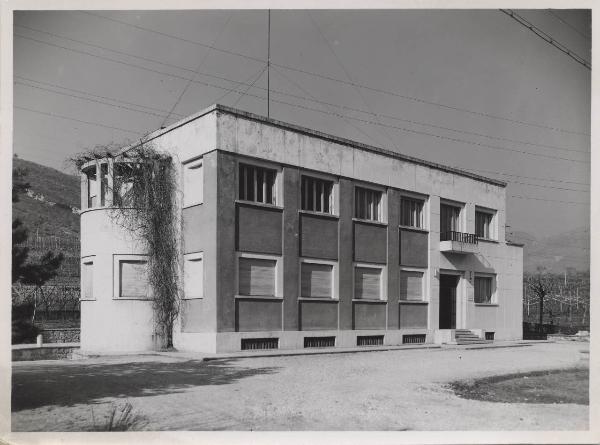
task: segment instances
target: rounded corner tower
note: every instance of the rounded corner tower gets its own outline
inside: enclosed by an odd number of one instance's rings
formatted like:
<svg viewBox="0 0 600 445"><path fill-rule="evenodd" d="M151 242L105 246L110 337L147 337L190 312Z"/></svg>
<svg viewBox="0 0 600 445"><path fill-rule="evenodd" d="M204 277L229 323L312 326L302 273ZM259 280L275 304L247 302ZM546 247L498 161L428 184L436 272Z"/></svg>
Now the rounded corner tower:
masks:
<svg viewBox="0 0 600 445"><path fill-rule="evenodd" d="M83 352L106 353L135 352L152 350L155 346L154 325L152 302L149 296L147 281L144 276L146 257L142 243L123 227L119 223L113 201L114 196L113 183L115 168L118 163L111 158L90 160L80 168L81 186L80 238L81 246L81 348Z"/></svg>

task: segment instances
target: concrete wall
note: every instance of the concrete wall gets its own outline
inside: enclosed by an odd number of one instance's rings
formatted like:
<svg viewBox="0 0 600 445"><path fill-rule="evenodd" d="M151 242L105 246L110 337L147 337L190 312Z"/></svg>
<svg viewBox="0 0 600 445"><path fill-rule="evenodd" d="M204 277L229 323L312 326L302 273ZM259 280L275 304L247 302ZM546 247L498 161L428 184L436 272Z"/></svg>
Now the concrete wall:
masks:
<svg viewBox="0 0 600 445"><path fill-rule="evenodd" d="M93 258L94 264L93 294L94 300L81 300L81 351L104 353L139 351L154 349L154 322L151 300L120 299L115 293L114 281L119 278L114 276L114 256L121 254L144 254L139 242L133 238L113 221L108 210L100 208L84 211L81 215L81 255L85 258Z"/></svg>
<svg viewBox="0 0 600 445"><path fill-rule="evenodd" d="M355 221L353 225L354 229L354 261L359 262L385 264L387 260L387 226L380 224Z"/></svg>
<svg viewBox="0 0 600 445"><path fill-rule="evenodd" d="M338 218L327 216L308 214L300 214L300 255L304 257L325 259L332 260L337 260L338 256Z"/></svg>

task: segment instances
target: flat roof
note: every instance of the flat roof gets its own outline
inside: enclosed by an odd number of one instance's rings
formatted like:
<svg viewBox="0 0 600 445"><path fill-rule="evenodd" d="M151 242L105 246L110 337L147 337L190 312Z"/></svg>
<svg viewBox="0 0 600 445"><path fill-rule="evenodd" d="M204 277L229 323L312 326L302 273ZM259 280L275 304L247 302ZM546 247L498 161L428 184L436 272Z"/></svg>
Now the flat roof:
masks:
<svg viewBox="0 0 600 445"><path fill-rule="evenodd" d="M480 181L503 187L507 186L506 182L480 175L456 168L406 155L387 149L358 142L297 125L230 107L219 104L214 104L209 107L197 113L193 114L178 121L167 127L156 130L145 137L142 142L148 142L160 136L195 120L205 115L215 111L233 115L278 127L284 129L308 135L314 137L386 156L392 158L459 175ZM121 154L140 145L141 141L122 148L117 155Z"/></svg>

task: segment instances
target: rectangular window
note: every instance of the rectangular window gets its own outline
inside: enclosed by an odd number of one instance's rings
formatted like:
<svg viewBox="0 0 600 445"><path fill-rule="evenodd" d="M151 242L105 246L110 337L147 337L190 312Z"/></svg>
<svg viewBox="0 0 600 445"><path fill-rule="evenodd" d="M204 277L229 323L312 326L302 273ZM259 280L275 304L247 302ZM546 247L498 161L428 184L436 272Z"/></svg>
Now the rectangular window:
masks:
<svg viewBox="0 0 600 445"><path fill-rule="evenodd" d="M252 296L270 296L274 297L276 294L276 260L243 257L239 257L239 280L239 295Z"/></svg>
<svg viewBox="0 0 600 445"><path fill-rule="evenodd" d="M354 299L381 299L381 281L382 269L380 268L355 267L354 278Z"/></svg>
<svg viewBox="0 0 600 445"><path fill-rule="evenodd" d="M474 281L474 299L475 303L479 303L488 304L492 303L493 287L493 278L489 277L475 276Z"/></svg>
<svg viewBox="0 0 600 445"><path fill-rule="evenodd" d="M301 265L301 297L326 298L332 298L333 270L333 266L329 264L321 264L302 262Z"/></svg>
<svg viewBox="0 0 600 445"><path fill-rule="evenodd" d="M440 233L455 232L460 232L460 207L444 204L440 204Z"/></svg>
<svg viewBox="0 0 600 445"><path fill-rule="evenodd" d="M301 193L301 207L303 210L333 214L333 182L306 176L302 176Z"/></svg>
<svg viewBox="0 0 600 445"><path fill-rule="evenodd" d="M113 172L113 201L118 206L128 206L132 205L133 195L133 184L135 172L132 164L123 162L114 163Z"/></svg>
<svg viewBox="0 0 600 445"><path fill-rule="evenodd" d="M481 238L488 239L492 239L493 235L492 226L493 214L487 212L479 211L475 211L475 219L476 235Z"/></svg>
<svg viewBox="0 0 600 445"><path fill-rule="evenodd" d="M204 294L203 282L204 280L203 258L202 253L196 253L192 254L188 254L184 255L184 298L188 299L199 298L203 298Z"/></svg>
<svg viewBox="0 0 600 445"><path fill-rule="evenodd" d="M82 263L81 276L81 299L94 299L93 290L93 269L94 263L90 260L86 260Z"/></svg>
<svg viewBox="0 0 600 445"><path fill-rule="evenodd" d="M243 200L276 205L276 170L244 164L239 164L239 175L238 179L239 191L238 199Z"/></svg>
<svg viewBox="0 0 600 445"><path fill-rule="evenodd" d="M203 160L196 160L183 165L183 206L185 207L203 203Z"/></svg>
<svg viewBox="0 0 600 445"><path fill-rule="evenodd" d="M85 170L85 174L87 177L87 208L91 208L96 207L98 203L97 198L97 182L96 166L90 167Z"/></svg>
<svg viewBox="0 0 600 445"><path fill-rule="evenodd" d="M383 217L381 205L382 192L380 191L359 187L355 187L355 217L361 219L383 222Z"/></svg>
<svg viewBox="0 0 600 445"><path fill-rule="evenodd" d="M416 271L400 271L400 300L417 301L423 301L423 279L424 273Z"/></svg>
<svg viewBox="0 0 600 445"><path fill-rule="evenodd" d="M401 200L401 204L400 225L405 226L419 228L423 228L423 211L424 201L410 198L402 197Z"/></svg>
<svg viewBox="0 0 600 445"><path fill-rule="evenodd" d="M149 290L147 274L147 261L141 260L121 260L119 263L119 297L126 298L148 298L149 294Z"/></svg>

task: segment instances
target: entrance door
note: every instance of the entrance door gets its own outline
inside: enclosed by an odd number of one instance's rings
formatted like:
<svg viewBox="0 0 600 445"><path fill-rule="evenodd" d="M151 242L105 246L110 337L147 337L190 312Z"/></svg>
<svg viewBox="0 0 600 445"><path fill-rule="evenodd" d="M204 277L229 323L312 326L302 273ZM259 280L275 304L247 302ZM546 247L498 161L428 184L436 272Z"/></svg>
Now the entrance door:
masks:
<svg viewBox="0 0 600 445"><path fill-rule="evenodd" d="M459 279L459 276L453 275L440 275L439 302L439 329L456 329L456 303L457 287Z"/></svg>

